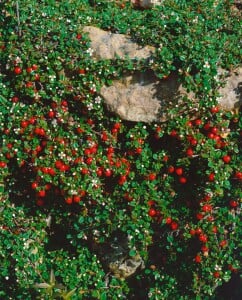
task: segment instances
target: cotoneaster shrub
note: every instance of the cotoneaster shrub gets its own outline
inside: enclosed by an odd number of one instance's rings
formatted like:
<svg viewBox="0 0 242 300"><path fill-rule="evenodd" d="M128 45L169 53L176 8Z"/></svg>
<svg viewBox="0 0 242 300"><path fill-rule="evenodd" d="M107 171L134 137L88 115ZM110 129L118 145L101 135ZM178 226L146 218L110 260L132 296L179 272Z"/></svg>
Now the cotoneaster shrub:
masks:
<svg viewBox="0 0 242 300"><path fill-rule="evenodd" d="M10 1L1 3L0 29L1 141L0 167L2 192L0 214L2 239L0 252L3 262L0 272L0 296L12 299L71 299L216 299L217 287L228 281L239 272L239 261L241 181L241 156L239 150L241 135L241 120L238 112L222 112L216 104L217 88L220 84L216 75L218 65L228 69L239 65L239 23L230 1L185 1L165 1L163 6L150 10L135 10L128 4L104 1L72 1L64 2L29 1ZM149 124L126 122L107 112L98 91L103 84L111 84L112 79L121 77L124 72L153 68L158 76L165 79L172 72L178 72L184 85L200 98L199 107L192 107L184 100L183 115L179 113L180 107L175 106L170 111L171 119L165 124ZM88 38L82 31L83 25L95 25L115 32L128 33L141 44L149 44L158 47L153 61L145 62L114 60L96 61L92 59L92 52ZM129 279L117 278L108 271L96 249L108 244L118 232L127 235L129 242L129 256L141 255L146 265Z"/></svg>

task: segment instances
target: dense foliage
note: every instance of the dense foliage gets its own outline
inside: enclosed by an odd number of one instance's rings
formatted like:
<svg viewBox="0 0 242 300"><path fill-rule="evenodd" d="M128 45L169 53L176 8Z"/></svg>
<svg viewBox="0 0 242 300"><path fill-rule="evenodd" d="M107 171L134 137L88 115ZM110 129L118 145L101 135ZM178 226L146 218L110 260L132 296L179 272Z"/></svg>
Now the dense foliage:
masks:
<svg viewBox="0 0 242 300"><path fill-rule="evenodd" d="M240 146L241 122L239 111L225 112L217 107L218 87L222 84L217 77L218 66L229 70L240 64L239 31L239 19L232 1L190 1L166 0L162 6L147 10L134 9L129 2L115 1L25 1L0 1L0 32L0 98L1 104L0 117L1 129L0 180L1 185L0 214L1 241L0 246L0 297L6 299L98 299L216 299L217 288L239 275L239 242L241 238L239 226L242 175ZM174 106L170 111L170 120L163 124L149 124L126 122L107 112L99 93L100 87L125 73L152 68L160 78L169 78L170 72L177 72L183 85L200 99L198 108L185 101L182 108ZM84 25L94 25L113 32L126 33L142 45L150 44L157 48L154 58L148 61L124 60L93 60L88 36L81 31ZM111 273L103 261L99 250L123 234L128 240L128 257L140 256L146 265L129 278ZM239 291L235 288L233 297L239 297Z"/></svg>

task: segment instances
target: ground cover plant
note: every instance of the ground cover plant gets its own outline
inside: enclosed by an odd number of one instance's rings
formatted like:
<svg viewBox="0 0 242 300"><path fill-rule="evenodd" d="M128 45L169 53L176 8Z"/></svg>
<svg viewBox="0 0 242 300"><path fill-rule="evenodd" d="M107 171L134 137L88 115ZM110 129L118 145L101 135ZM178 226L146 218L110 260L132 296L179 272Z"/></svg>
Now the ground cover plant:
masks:
<svg viewBox="0 0 242 300"><path fill-rule="evenodd" d="M229 112L221 111L217 104L219 81L217 74L218 66L231 71L240 64L239 31L239 17L232 1L186 1L166 0L162 6L147 10L141 10L124 1L43 1L26 0L22 1L0 1L0 32L0 102L1 145L0 160L0 234L0 298L6 299L238 299L240 292L238 288L239 274L241 179L241 122L239 110ZM173 72L177 72L183 85L200 99L199 105L194 107L184 99L182 110L175 106L170 110L170 120L165 123L135 123L123 121L108 112L98 92L103 84L108 85L128 71L144 70L152 68L158 77L165 79ZM81 31L85 25L93 25L112 32L128 34L141 45L154 45L157 49L152 62L121 59L97 61L93 59L88 36ZM103 257L110 255L110 245L122 237L127 241L125 259L141 259L143 263L130 278L106 264Z"/></svg>

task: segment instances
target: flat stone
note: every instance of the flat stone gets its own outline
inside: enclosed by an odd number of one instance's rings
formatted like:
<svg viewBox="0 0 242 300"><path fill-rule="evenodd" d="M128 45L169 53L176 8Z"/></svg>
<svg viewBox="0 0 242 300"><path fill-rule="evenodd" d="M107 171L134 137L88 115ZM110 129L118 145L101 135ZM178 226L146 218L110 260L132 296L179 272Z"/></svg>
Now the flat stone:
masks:
<svg viewBox="0 0 242 300"><path fill-rule="evenodd" d="M226 77L226 73L223 69L218 72L224 77L225 85L218 90L220 96L218 99L218 103L221 108L225 110L232 110L237 109L241 106L242 102L242 67L240 67L230 72Z"/></svg>
<svg viewBox="0 0 242 300"><path fill-rule="evenodd" d="M113 82L112 86L102 86L100 93L103 98L105 103L110 111L114 113L124 120L139 122L145 122L149 123L155 121L166 121L168 117L165 112L169 106L173 104L180 95L185 94L185 92L178 81L178 75L173 75L169 76L169 79L161 80L156 77L153 71L150 70L143 73L137 72L132 75L124 76L122 80L118 80Z"/></svg>
<svg viewBox="0 0 242 300"><path fill-rule="evenodd" d="M131 2L134 6L147 9L147 8L151 8L157 5L161 5L164 1L165 0L131 0Z"/></svg>
<svg viewBox="0 0 242 300"><path fill-rule="evenodd" d="M131 59L147 59L154 53L155 49L154 47L150 46L141 47L141 46L131 40L129 36L122 34L112 33L108 31L103 30L93 26L87 26L83 28L83 32L88 33L89 37L91 41L91 47L93 50L93 57L97 59L115 59L117 56L123 59L127 57Z"/></svg>

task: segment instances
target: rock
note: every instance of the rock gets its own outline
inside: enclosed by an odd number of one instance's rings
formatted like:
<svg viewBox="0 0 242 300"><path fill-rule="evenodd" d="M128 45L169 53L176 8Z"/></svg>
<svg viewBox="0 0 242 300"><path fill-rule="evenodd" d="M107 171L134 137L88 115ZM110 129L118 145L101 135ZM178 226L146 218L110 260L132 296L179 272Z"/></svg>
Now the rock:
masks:
<svg viewBox="0 0 242 300"><path fill-rule="evenodd" d="M131 0L131 2L134 6L144 8L151 8L157 5L161 5L164 0Z"/></svg>
<svg viewBox="0 0 242 300"><path fill-rule="evenodd" d="M191 103L191 113L196 110L196 107L199 100L195 98L193 93L188 94L184 88L180 85L177 74L173 74L164 80L158 79L152 70L142 72L135 72L132 74L127 74L120 80L113 81L112 86L103 86L100 91L100 94L103 98L108 109L122 119L129 121L142 122L163 122L185 112ZM134 59L152 59L156 48L149 46L142 47L132 41L128 35L112 33L92 26L87 26L82 30L89 34L94 58L99 59L115 59L116 57ZM225 85L218 90L221 96L218 100L218 104L225 110L232 110L238 108L241 104L242 67L227 75L226 70L218 70L218 77L224 79ZM179 110L176 116L172 115L172 109L176 104ZM182 101L183 95L188 99Z"/></svg>
<svg viewBox="0 0 242 300"><path fill-rule="evenodd" d="M220 70L219 73L223 75L221 76L226 78L224 78L225 82L225 85L218 90L220 96L218 99L218 103L221 108L225 110L233 110L237 109L241 106L242 102L242 67L239 67L226 76L226 72L224 70Z"/></svg>
<svg viewBox="0 0 242 300"><path fill-rule="evenodd" d="M141 47L136 43L131 40L131 38L126 35L113 33L91 26L86 26L83 28L83 32L88 33L91 41L91 47L93 50L93 57L97 59L114 59L118 56L123 59L128 56L131 59L146 59L150 57L154 52L156 48L149 46Z"/></svg>
<svg viewBox="0 0 242 300"><path fill-rule="evenodd" d="M139 269L143 269L145 265L143 260L139 253L133 248L136 253L133 257L129 255L130 251L129 244L129 236L126 235L120 232L114 232L110 240L103 244L95 244L95 250L106 269L110 272L116 277L119 278L124 279L134 274Z"/></svg>
<svg viewBox="0 0 242 300"><path fill-rule="evenodd" d="M114 81L112 86L102 86L100 93L109 110L117 115L124 120L149 123L155 121L159 121L163 122L167 120L168 116L167 111L169 106L174 107L180 96L187 94L178 81L178 76L174 74L165 80L161 80L156 77L153 71L150 70L143 73L137 72L132 75L126 76L121 80ZM188 95L190 99L193 95Z"/></svg>
<svg viewBox="0 0 242 300"><path fill-rule="evenodd" d="M109 268L111 272L112 272L115 277L123 279L129 277L135 273L139 268L142 269L144 268L144 263L142 259L139 254L138 254L131 258L127 258L127 257L122 260L118 260L111 262L110 261Z"/></svg>

